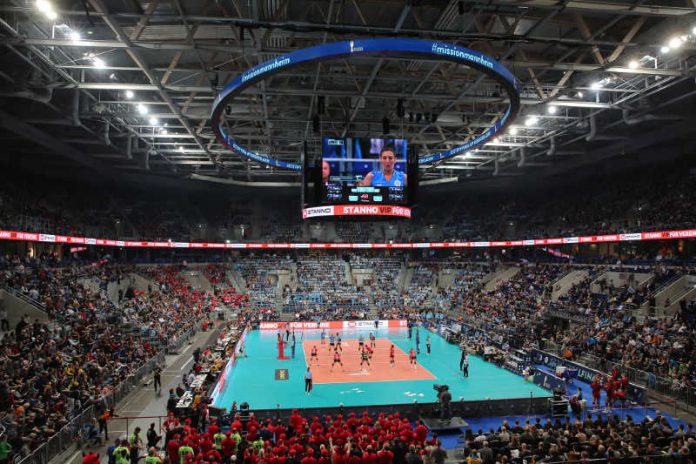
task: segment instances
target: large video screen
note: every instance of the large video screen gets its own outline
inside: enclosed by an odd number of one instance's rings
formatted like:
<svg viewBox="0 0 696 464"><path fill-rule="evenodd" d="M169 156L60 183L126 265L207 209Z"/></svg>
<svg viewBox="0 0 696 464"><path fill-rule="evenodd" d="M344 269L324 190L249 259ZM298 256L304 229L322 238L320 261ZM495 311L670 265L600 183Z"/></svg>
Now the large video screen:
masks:
<svg viewBox="0 0 696 464"><path fill-rule="evenodd" d="M324 137L322 141L322 202L326 204L407 204L407 143L405 139L385 138L336 138Z"/></svg>

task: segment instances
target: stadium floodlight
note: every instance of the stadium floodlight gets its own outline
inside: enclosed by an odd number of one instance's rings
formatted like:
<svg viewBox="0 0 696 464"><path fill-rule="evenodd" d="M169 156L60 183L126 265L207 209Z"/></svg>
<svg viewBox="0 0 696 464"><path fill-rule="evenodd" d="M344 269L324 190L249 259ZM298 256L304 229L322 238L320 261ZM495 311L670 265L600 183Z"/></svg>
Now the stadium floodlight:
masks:
<svg viewBox="0 0 696 464"><path fill-rule="evenodd" d="M71 30L68 34L68 36L71 40L76 42L81 40L81 34L77 31Z"/></svg>
<svg viewBox="0 0 696 464"><path fill-rule="evenodd" d="M639 62L636 60L632 60L628 63L628 67L631 69L637 69L639 66Z"/></svg>
<svg viewBox="0 0 696 464"><path fill-rule="evenodd" d="M146 115L148 112L148 108L145 106L141 104L138 104L136 108L139 114L140 113L142 115Z"/></svg>
<svg viewBox="0 0 696 464"><path fill-rule="evenodd" d="M133 99L134 97L134 92L130 90L126 90L125 93L126 98L129 99Z"/></svg>
<svg viewBox="0 0 696 464"><path fill-rule="evenodd" d="M157 118L153 117L152 116L149 120L150 125L154 126L158 125L158 121Z"/></svg>
<svg viewBox="0 0 696 464"><path fill-rule="evenodd" d="M679 37L674 37L669 41L668 46L672 49L677 49L681 47L683 43L683 40Z"/></svg>
<svg viewBox="0 0 696 464"><path fill-rule="evenodd" d="M48 19L53 21L57 19L58 18L58 14L54 11L52 10L50 10L45 13Z"/></svg>
<svg viewBox="0 0 696 464"><path fill-rule="evenodd" d="M663 54L669 53L671 49L670 48L669 46L662 46L660 50Z"/></svg>
<svg viewBox="0 0 696 464"><path fill-rule="evenodd" d="M556 114L557 112L557 107L553 105L549 105L551 106L548 106L547 111L549 114Z"/></svg>
<svg viewBox="0 0 696 464"><path fill-rule="evenodd" d="M518 133L518 128L515 126L511 126L510 129L510 134L513 135L517 135Z"/></svg>
<svg viewBox="0 0 696 464"><path fill-rule="evenodd" d="M530 115L526 118L525 122L525 126L530 127L528 126L532 126L538 123L539 118L535 115Z"/></svg>
<svg viewBox="0 0 696 464"><path fill-rule="evenodd" d="M98 57L94 57L92 60L94 67L98 69L102 69L105 68L106 64L105 63L102 59Z"/></svg>
<svg viewBox="0 0 696 464"><path fill-rule="evenodd" d="M159 132L163 135L167 135L168 133L167 129L163 129Z"/></svg>
<svg viewBox="0 0 696 464"><path fill-rule="evenodd" d="M178 151L183 153L184 151L184 150L183 146L179 146L178 149Z"/></svg>
<svg viewBox="0 0 696 464"><path fill-rule="evenodd" d="M591 89L596 91L601 89L603 85L601 81L595 81L597 82L593 82L590 86Z"/></svg>

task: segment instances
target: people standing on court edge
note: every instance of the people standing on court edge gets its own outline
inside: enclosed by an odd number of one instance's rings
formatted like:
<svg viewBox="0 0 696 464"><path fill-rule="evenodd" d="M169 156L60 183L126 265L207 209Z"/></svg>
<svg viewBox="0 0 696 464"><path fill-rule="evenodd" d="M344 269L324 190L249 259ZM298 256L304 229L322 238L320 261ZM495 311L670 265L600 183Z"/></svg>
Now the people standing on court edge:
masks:
<svg viewBox="0 0 696 464"><path fill-rule="evenodd" d="M469 375L469 358L467 349L463 349L460 361L460 368L463 372L463 377L468 377Z"/></svg>

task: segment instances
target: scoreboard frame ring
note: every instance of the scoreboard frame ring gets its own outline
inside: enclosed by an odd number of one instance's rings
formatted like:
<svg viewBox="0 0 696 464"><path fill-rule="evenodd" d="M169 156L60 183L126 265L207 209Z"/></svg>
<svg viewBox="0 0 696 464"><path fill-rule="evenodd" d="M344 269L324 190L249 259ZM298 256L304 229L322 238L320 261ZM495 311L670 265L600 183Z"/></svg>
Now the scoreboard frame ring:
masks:
<svg viewBox="0 0 696 464"><path fill-rule="evenodd" d="M520 109L520 84L511 72L500 63L487 55L467 48L444 42L418 39L383 38L379 39L360 39L324 44L294 51L258 65L240 74L226 85L214 101L211 116L211 125L218 141L232 151L245 158L267 165L293 171L301 171L301 164L283 161L251 150L239 144L223 127L222 116L226 107L247 88L271 76L304 64L328 61L355 56L404 56L416 58L436 58L461 64L480 71L499 83L507 94L509 105L496 122L485 131L467 142L447 150L420 157L418 161L419 165L434 163L447 159L480 146L510 125L516 118Z"/></svg>

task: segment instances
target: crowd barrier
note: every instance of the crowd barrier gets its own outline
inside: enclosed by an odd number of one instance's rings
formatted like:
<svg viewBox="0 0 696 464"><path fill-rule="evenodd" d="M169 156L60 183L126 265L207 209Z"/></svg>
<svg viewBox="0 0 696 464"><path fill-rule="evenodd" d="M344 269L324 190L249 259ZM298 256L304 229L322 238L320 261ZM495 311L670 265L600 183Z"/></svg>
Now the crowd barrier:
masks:
<svg viewBox="0 0 696 464"><path fill-rule="evenodd" d="M696 408L696 389L685 385L679 384L677 380L661 377L651 373L600 358L587 354L583 356L588 365L594 366L598 369L609 372L615 367L628 375L630 381L645 388L650 393L667 397L674 402L675 414L678 406L677 401L681 401L685 410L689 412L691 408ZM670 401L662 401L666 403Z"/></svg>

